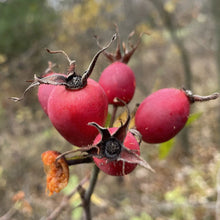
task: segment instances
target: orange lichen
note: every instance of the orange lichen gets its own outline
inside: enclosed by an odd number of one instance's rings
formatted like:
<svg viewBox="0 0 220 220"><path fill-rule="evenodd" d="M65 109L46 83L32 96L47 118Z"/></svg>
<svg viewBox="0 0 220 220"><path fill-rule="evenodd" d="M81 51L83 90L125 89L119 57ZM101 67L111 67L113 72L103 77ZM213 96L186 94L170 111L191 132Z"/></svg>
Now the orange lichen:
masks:
<svg viewBox="0 0 220 220"><path fill-rule="evenodd" d="M47 151L43 153L42 153L41 157L44 164L44 169L47 176L47 181L46 194L47 192L50 197L55 191L57 193L61 191L64 187L65 188L68 183L69 177L69 170L68 165L65 159L65 158L62 157L57 160L56 159L60 154L59 152L55 151Z"/></svg>

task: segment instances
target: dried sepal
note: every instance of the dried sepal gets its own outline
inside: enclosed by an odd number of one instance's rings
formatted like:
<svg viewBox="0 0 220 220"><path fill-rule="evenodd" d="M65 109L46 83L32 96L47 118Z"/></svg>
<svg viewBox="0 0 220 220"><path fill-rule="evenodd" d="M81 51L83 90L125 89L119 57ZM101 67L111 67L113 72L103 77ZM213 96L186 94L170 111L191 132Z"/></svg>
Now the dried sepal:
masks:
<svg viewBox="0 0 220 220"><path fill-rule="evenodd" d="M141 133L137 130L133 128L131 128L130 130L129 128L129 132L133 134L133 137L134 135L139 144L140 145L142 141L142 137Z"/></svg>
<svg viewBox="0 0 220 220"><path fill-rule="evenodd" d="M123 163L127 163L136 164L145 168L146 169L150 170L151 172L155 172L153 168L148 164L148 162L141 157L133 150L131 150L127 148L124 145L123 147L120 155L117 159L117 161L122 161Z"/></svg>
<svg viewBox="0 0 220 220"><path fill-rule="evenodd" d="M53 73L53 69L56 65L56 63L52 63L51 61L48 61L48 66L43 75L47 75L48 74Z"/></svg>
<svg viewBox="0 0 220 220"><path fill-rule="evenodd" d="M91 122L89 123L88 124L88 125L96 127L99 132L100 133L102 137L102 141L104 141L110 137L111 135L107 128L105 128L99 125L95 122Z"/></svg>
<svg viewBox="0 0 220 220"><path fill-rule="evenodd" d="M110 131L106 128L104 128L93 122L88 124L97 128L101 134L101 138L100 141L95 145L100 149L98 154L98 152L97 151L97 155L92 155L95 157L100 159L104 159L106 163L122 162L122 174L124 175L126 174L125 169L126 163L139 165L151 171L151 172L155 172L154 171L148 163L144 159L140 157L140 152L139 147L135 150L129 149L125 146L129 143L124 143L126 142L126 138L129 131L136 139L138 147L139 146L141 142L141 135L137 130L133 129L128 130L129 125L130 121L130 113L128 108L126 104L125 104L127 115L126 113L127 118L124 121L119 128L116 129L116 131L110 134Z"/></svg>
<svg viewBox="0 0 220 220"><path fill-rule="evenodd" d="M60 154L59 152L55 151L47 151L43 153L42 152L41 158L43 162L46 175L47 184L46 189L46 194L47 192L50 197L55 191L57 193L67 186L69 178L69 168L67 163L64 157L62 157L57 160L57 158Z"/></svg>
<svg viewBox="0 0 220 220"><path fill-rule="evenodd" d="M121 42L118 27L116 23L115 26L117 37L117 45L114 53L110 53L106 51L103 52L103 53L108 60L112 63L118 61L127 64L134 53L138 47L140 45L143 34L148 34L144 32L140 34L136 44L132 44L130 43L130 39L134 36L135 32L136 31L132 31L128 36L128 46L127 48L125 42ZM98 36L95 36L96 41L98 46L101 47ZM129 50L128 48L129 46Z"/></svg>
<svg viewBox="0 0 220 220"><path fill-rule="evenodd" d="M114 34L111 39L106 46L99 50L94 56L92 60L89 65L88 69L81 75L79 75L75 72L76 62L75 60L71 60L65 52L61 50L56 51L52 51L48 49L46 49L49 53L53 54L60 53L64 54L69 62L69 68L67 73L66 76L65 76L58 74L53 74L48 76L42 77L37 77L35 73L34 78L34 79L30 85L26 88L23 94L20 98L18 97L13 97L9 98L16 102L23 100L26 93L32 88L41 84L43 84L56 85L54 86L60 85L65 86L67 89L76 90L84 88L87 84L87 81L93 70L100 54L110 47L111 43L116 40L117 36Z"/></svg>
<svg viewBox="0 0 220 220"><path fill-rule="evenodd" d="M68 80L66 76L58 74L53 74L48 76L42 77L38 77L35 73L34 75L34 79L30 85L26 88L22 96L20 97L11 97L9 98L16 102L23 100L27 92L32 88L40 85L41 84L58 85L62 85L67 86L68 84L67 80Z"/></svg>
<svg viewBox="0 0 220 220"><path fill-rule="evenodd" d="M130 112L128 107L126 103L122 100L118 98L115 98L114 100L115 102L119 102L123 103L126 109L127 115L127 117L124 123L121 123L121 125L113 135L116 138L123 143L124 140L126 136L127 132L131 117L130 116Z"/></svg>

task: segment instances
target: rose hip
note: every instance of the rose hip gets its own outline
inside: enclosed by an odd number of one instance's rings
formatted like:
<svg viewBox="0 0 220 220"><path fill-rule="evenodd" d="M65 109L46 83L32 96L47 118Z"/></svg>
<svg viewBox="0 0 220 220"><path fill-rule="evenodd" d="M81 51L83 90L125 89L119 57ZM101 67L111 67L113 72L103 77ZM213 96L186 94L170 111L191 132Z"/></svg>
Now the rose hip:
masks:
<svg viewBox="0 0 220 220"><path fill-rule="evenodd" d="M187 121L189 115L190 109L190 101L183 90L172 88L166 88L157 91L153 93L146 98L144 100L140 105L137 110L135 117L135 121L136 129L141 133L143 141L150 143L159 143L164 142L170 139L176 135L184 126Z"/></svg>
<svg viewBox="0 0 220 220"><path fill-rule="evenodd" d="M106 157L101 158L93 157L95 164L104 172L109 175L118 176L120 176L125 175L130 173L136 168L137 164L135 163L130 163L121 161L113 160L111 162L111 158L109 161ZM124 140L123 145L128 149L133 151L138 155L140 155L140 149L139 144L134 136L129 132L128 132ZM112 141L112 143L110 144L109 148L106 153L109 154L114 154L114 149L116 154L117 153L116 151L120 149L118 148L117 150L117 142ZM99 134L94 141L93 145L96 145L101 139L101 134ZM112 134L119 128L109 128L109 132ZM122 159L124 157L122 151L121 155Z"/></svg>

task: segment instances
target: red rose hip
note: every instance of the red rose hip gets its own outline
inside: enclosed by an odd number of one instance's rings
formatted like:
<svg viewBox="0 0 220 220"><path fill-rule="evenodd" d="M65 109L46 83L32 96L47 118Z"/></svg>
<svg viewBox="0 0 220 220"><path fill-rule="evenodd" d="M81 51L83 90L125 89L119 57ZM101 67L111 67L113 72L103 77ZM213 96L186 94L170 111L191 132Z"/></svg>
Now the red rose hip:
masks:
<svg viewBox="0 0 220 220"><path fill-rule="evenodd" d="M118 30L117 31L118 36L117 41L117 45L115 53L109 53L105 51L104 54L111 64L104 69L100 77L99 82L103 88L107 95L109 104L112 104L116 106L120 106L125 105L122 103L128 104L132 99L134 95L136 86L136 82L135 75L131 68L127 65L130 59L136 50L140 43L140 39L142 35L141 34L138 41L135 45L128 43L132 48L128 49L123 41L123 43L120 42ZM124 102L119 102L115 101L115 98L118 98ZM133 35L133 31L129 36L128 39ZM120 49L123 48L123 51Z"/></svg>
<svg viewBox="0 0 220 220"><path fill-rule="evenodd" d="M119 140L115 139L111 139L107 145L106 144L105 154L107 154L109 158L108 160L106 157L101 158L93 157L95 164L104 172L109 175L118 176L120 176L125 175L130 173L136 168L137 164L135 163L124 162L124 161L113 160L109 159L115 155L113 154L121 153L121 159L122 158L126 159L125 158L127 157L123 155L123 151L121 152L120 145L120 142L116 142ZM135 152L135 154L140 155L140 149L139 144L134 136L129 132L128 132L125 138L123 143L124 147L130 150ZM93 145L95 145L100 142L101 138L102 138L101 134L99 134L94 141ZM118 128L113 127L113 128L108 129L111 134L113 134ZM119 151L120 151L120 152L116 152Z"/></svg>
<svg viewBox="0 0 220 220"><path fill-rule="evenodd" d="M136 129L141 133L143 141L150 143L161 143L167 141L176 135L184 126L187 121L189 115L190 109L190 101L188 97L185 92L185 91L173 88L166 88L157 91L153 93L146 98L144 100L140 105L137 110L135 117L135 121Z"/></svg>
<svg viewBox="0 0 220 220"><path fill-rule="evenodd" d="M102 171L109 175L120 176L128 174L134 170L137 165L141 166L152 171L154 171L147 162L140 157L140 148L139 146L141 141L141 137L138 131L134 129L128 131L128 127L130 122L130 114L129 110L125 104L127 111L127 118L124 124L119 127L105 128L101 126L94 122L89 123L89 125L96 127L100 133L96 138L91 146L88 150L89 155L92 155L95 163Z"/></svg>
<svg viewBox="0 0 220 220"><path fill-rule="evenodd" d="M39 84L38 91L38 100L42 108L47 115L48 115L47 109L48 101L50 95L52 91L56 86L55 85L45 84L41 84L40 86ZM53 73L46 74L45 76L53 75L56 74L66 76L63 74L55 73L51 72Z"/></svg>
<svg viewBox="0 0 220 220"><path fill-rule="evenodd" d="M99 82L99 83L103 88L108 98L109 105L110 104L117 104L114 100L115 98L119 98L125 102L125 103L129 103L133 96L135 91L136 83L134 74L131 68L127 65L121 62L117 61L105 68L100 77ZM119 101L118 105L122 104Z"/></svg>
<svg viewBox="0 0 220 220"><path fill-rule="evenodd" d="M65 139L74 145L81 146L91 144L98 133L97 129L88 125L89 122L93 121L102 125L104 125L107 115L108 107L108 103L107 98L103 90L99 84L91 79L87 79L87 85L82 89L76 90L72 90L60 85L55 87L51 93L48 102L48 115L51 121L54 126Z"/></svg>
<svg viewBox="0 0 220 220"><path fill-rule="evenodd" d="M57 75L52 75L42 78L35 78L39 84L45 84L56 85L49 96L47 108L49 118L56 129L64 138L72 144L80 147L91 144L98 133L98 132L95 128L88 125L89 122L93 121L102 125L104 124L107 117L108 103L105 93L101 86L93 80L89 78L94 68L100 54L110 46L112 42L116 39L116 35L115 34L107 45L97 52L90 63L88 68L82 75L78 75L75 71L75 60L71 60L64 51L50 51L48 48L48 52L53 53L61 53L66 56L70 64L67 76Z"/></svg>

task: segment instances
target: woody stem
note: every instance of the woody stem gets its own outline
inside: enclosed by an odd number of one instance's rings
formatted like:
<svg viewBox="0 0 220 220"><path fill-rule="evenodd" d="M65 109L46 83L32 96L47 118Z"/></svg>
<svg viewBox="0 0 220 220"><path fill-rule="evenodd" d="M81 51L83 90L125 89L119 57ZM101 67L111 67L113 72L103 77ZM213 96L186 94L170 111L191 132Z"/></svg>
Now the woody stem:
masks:
<svg viewBox="0 0 220 220"><path fill-rule="evenodd" d="M90 183L88 188L85 192L82 199L83 206L85 217L86 220L92 220L91 209L91 197L94 191L95 187L98 177L99 171L100 171L98 167L95 165L94 165L90 180Z"/></svg>
<svg viewBox="0 0 220 220"><path fill-rule="evenodd" d="M83 207L85 215L85 219L88 220L92 220L91 209L91 197L93 193L97 182L100 169L95 165L94 165L91 176L90 181L90 183L88 188L84 193L83 198L81 195L83 206ZM116 116L117 106L113 105L113 111L111 119L110 125L111 127L114 121Z"/></svg>
<svg viewBox="0 0 220 220"><path fill-rule="evenodd" d="M183 89L183 91L184 91L186 95L189 99L191 103L198 102L203 102L212 100L217 99L220 95L220 93L217 92L206 96L195 95L189 90Z"/></svg>

